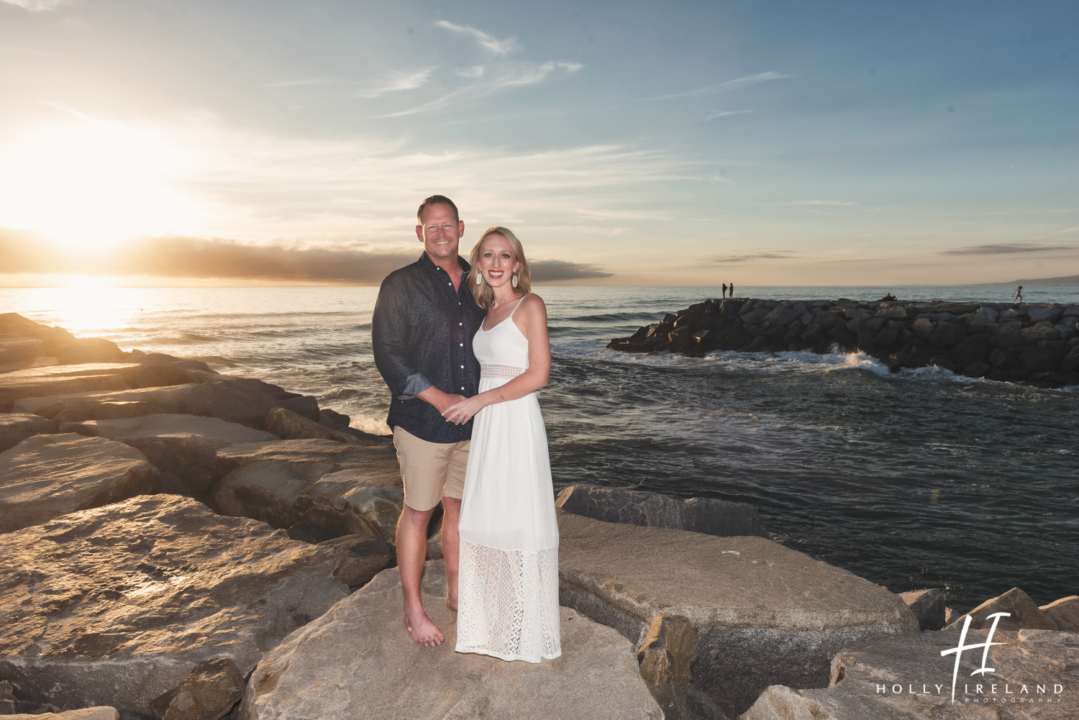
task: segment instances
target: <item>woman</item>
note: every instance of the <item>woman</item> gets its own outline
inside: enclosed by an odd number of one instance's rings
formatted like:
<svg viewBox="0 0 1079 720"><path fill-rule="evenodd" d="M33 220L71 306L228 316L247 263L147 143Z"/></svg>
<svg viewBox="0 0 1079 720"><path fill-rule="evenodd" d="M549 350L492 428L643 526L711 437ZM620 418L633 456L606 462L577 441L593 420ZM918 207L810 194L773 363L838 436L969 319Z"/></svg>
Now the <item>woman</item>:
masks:
<svg viewBox="0 0 1079 720"><path fill-rule="evenodd" d="M448 408L443 414L448 421L461 424L476 416L467 466L460 519L460 565L456 651L487 654L507 660L523 660L535 663L560 656L557 547L558 533L545 428L535 392L547 384L551 364L545 305L539 297L530 293L530 271L519 240L505 227L492 227L483 234L472 251L470 279L477 304L487 311L487 318L473 339L473 350L481 365L480 393Z"/></svg>

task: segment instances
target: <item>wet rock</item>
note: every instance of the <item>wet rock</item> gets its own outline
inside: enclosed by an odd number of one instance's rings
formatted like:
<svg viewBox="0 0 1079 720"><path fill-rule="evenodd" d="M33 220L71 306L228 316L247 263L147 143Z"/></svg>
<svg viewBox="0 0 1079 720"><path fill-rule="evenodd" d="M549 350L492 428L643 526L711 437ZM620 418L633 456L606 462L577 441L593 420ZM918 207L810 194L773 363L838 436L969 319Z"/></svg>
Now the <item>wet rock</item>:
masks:
<svg viewBox="0 0 1079 720"><path fill-rule="evenodd" d="M716 537L670 529L606 523L563 512L559 516L560 602L637 640L659 613L685 616L697 630L699 657L693 673L693 684L710 697L723 712L732 717L747 709L765 688L776 683L808 688L827 685L829 661L840 648L858 640L919 631L918 621L900 598L861 578L759 537Z"/></svg>
<svg viewBox="0 0 1079 720"><path fill-rule="evenodd" d="M638 672L631 644L617 633L566 608L560 608L562 657L536 665L505 661L478 654L455 654L455 616L444 606L445 582L441 563L428 563L422 587L425 609L447 636L443 645L426 649L413 642L401 624L401 593L397 569L387 570L264 656L251 676L239 713L240 720L320 718L378 718L386 720L419 718L473 718L479 720L532 718L559 719L600 718L639 719L663 717Z"/></svg>
<svg viewBox="0 0 1079 720"><path fill-rule="evenodd" d="M329 429L316 422L301 416L285 408L273 408L266 416L263 426L266 430L283 439L295 440L306 439L324 439L338 442L351 443L352 437Z"/></svg>
<svg viewBox="0 0 1079 720"><path fill-rule="evenodd" d="M74 434L37 435L0 454L0 532L5 533L46 522L61 515L97 507L152 491L157 472L141 452L120 443L100 438L87 438Z"/></svg>
<svg viewBox="0 0 1079 720"><path fill-rule="evenodd" d="M199 662L188 676L176 687L155 699L150 706L156 720L220 720L239 702L246 687L246 682L235 662L226 656Z"/></svg>
<svg viewBox="0 0 1079 720"><path fill-rule="evenodd" d="M937 588L898 593L918 619L921 630L939 630L945 626L945 598L943 593Z"/></svg>
<svg viewBox="0 0 1079 720"><path fill-rule="evenodd" d="M294 542L263 524L249 520L217 516L202 504L186 498L159 495L137 497L117 504L63 516L48 523L0 535L0 613L6 629L0 637L0 679L11 681L29 701L52 703L62 707L110 704L126 717L148 718L152 701L184 680L199 661L228 656L244 675L287 634L321 614L348 593L332 576L337 561L331 550Z"/></svg>
<svg viewBox="0 0 1079 720"><path fill-rule="evenodd" d="M637 657L642 678L651 685L655 686L672 683L689 683L692 679L692 667L698 659L697 631L689 620L681 616L664 614L654 617L637 653Z"/></svg>
<svg viewBox="0 0 1079 720"><path fill-rule="evenodd" d="M1049 617L1019 588L1013 588L1004 594L986 601L971 611L952 620L945 629L957 629L962 627L965 622L964 618L971 616L971 629L987 629L993 621L986 619L991 614L1002 612L1010 613L1010 617L999 617L997 630L1039 629L1056 630L1058 625Z"/></svg>
<svg viewBox="0 0 1079 720"><path fill-rule="evenodd" d="M655 527L671 528L720 536L747 535L765 536L764 527L755 508L745 504L705 498L680 499L657 493L575 484L564 489L559 493L556 504L565 511L603 521Z"/></svg>
<svg viewBox="0 0 1079 720"><path fill-rule="evenodd" d="M182 414L154 414L142 417L65 423L61 429L92 437L104 437L121 442L142 452L151 463L160 470L174 473L198 493L207 493L221 476L217 474L215 462L218 450L237 444L278 440L273 434L216 418Z"/></svg>
<svg viewBox="0 0 1079 720"><path fill-rule="evenodd" d="M805 720L816 718L835 720L911 720L925 718L936 720L1071 720L1079 715L1079 678L1066 670L1079 664L1079 636L1043 630L1024 630L1017 632L995 632L992 646L985 667L994 669L988 674L972 674L982 668L982 647L962 653L957 673L955 669L956 653L952 652L959 644L959 632L924 633L855 644L840 651L832 662L828 689L797 689L781 686L769 687L739 720ZM985 633L969 633L966 643L985 643ZM955 675L955 700L953 704L953 671Z"/></svg>
<svg viewBox="0 0 1079 720"><path fill-rule="evenodd" d="M993 308L984 304L971 317L970 322L970 326L990 325L998 322L998 312Z"/></svg>
<svg viewBox="0 0 1079 720"><path fill-rule="evenodd" d="M1060 631L1079 633L1079 596L1073 596L1062 598L1040 608L1048 618L1052 620Z"/></svg>
<svg viewBox="0 0 1079 720"><path fill-rule="evenodd" d="M1027 311L1027 317L1034 323L1046 321L1052 323L1056 323L1062 316L1064 312L1064 308L1059 306L1051 306L1047 307L1041 307L1029 308Z"/></svg>
<svg viewBox="0 0 1079 720"><path fill-rule="evenodd" d="M270 443L235 445L218 451L216 465L224 478L214 491L213 504L222 513L259 519L275 527L286 528L306 520L326 528L334 534L360 534L380 537L390 543L403 500L399 468L392 447L385 443L367 446L349 445L327 440L290 440Z"/></svg>
<svg viewBox="0 0 1079 720"><path fill-rule="evenodd" d="M14 413L12 414L0 414L0 453L17 445L27 438L37 435L56 432L56 425L47 419L38 415L23 413Z"/></svg>

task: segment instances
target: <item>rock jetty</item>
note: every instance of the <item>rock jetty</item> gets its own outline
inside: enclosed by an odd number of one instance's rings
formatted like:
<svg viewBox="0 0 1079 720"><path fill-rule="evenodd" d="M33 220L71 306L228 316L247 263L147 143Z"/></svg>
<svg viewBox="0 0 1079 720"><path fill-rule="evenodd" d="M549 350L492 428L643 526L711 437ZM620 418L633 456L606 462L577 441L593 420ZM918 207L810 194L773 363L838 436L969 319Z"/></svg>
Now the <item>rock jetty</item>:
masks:
<svg viewBox="0 0 1079 720"><path fill-rule="evenodd" d="M437 649L416 646L401 625L400 579L395 568L394 527L403 502L399 468L390 440L356 431L345 415L319 407L318 401L254 379L219 374L201 362L133 351L0 314L0 639L0 716L93 720L198 720L335 717L519 718L666 718L672 720L774 719L912 717L924 698L877 698L873 679L941 666L939 649L956 644L960 625L984 634L993 612L1010 612L1013 620L998 627L1009 648L995 648L994 662L1007 683L1046 681L1054 689L1052 711L998 717L1079 717L1079 692L1071 672L1079 639L1079 597L1065 597L1042 607L1016 588L963 614L946 607L945 595L935 588L899 594L769 540L755 509L744 504L581 485L566 487L559 496L562 657L535 665L454 653L455 618L444 604L444 568L429 561L423 584L425 605L449 639ZM954 709L933 700L930 716L947 718Z"/></svg>
<svg viewBox="0 0 1079 720"><path fill-rule="evenodd" d="M1079 384L1079 305L1017 304L965 302L861 302L850 300L786 301L732 298L703 301L641 328L630 337L613 339L607 348L631 352L669 352L697 356L713 350L748 352L808 351L817 353L861 351L886 363L891 370L936 366L971 377L1024 382L1043 387L1059 387Z"/></svg>

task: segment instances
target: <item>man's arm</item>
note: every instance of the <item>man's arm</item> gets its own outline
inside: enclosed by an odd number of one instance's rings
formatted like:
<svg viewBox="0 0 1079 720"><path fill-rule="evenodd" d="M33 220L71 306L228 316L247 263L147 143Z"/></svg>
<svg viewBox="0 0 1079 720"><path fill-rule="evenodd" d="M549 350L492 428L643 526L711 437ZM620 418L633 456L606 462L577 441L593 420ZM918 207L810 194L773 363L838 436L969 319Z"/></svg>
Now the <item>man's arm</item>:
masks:
<svg viewBox="0 0 1079 720"><path fill-rule="evenodd" d="M372 318L372 347L376 366L395 398L408 399L419 394L432 386L430 381L412 365L408 350L407 310L402 301L400 283L391 277L386 279L380 288Z"/></svg>
<svg viewBox="0 0 1079 720"><path fill-rule="evenodd" d="M402 399L418 398L434 406L441 413L444 409L461 400L463 396L447 394L432 385L429 379L412 364L408 350L407 309L403 301L400 283L388 277L381 286L372 319L372 343L376 367L386 382L395 398Z"/></svg>

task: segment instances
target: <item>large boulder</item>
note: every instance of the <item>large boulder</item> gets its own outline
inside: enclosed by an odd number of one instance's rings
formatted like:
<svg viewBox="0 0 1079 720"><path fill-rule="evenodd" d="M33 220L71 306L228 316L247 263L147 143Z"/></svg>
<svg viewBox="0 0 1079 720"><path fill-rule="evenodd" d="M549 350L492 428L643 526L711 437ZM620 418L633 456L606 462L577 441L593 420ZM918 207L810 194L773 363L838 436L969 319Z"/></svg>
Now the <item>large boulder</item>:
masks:
<svg viewBox="0 0 1079 720"><path fill-rule="evenodd" d="M542 718L551 720L587 718L627 720L664 717L638 672L632 644L616 632L565 608L561 609L561 658L537 664L510 662L479 654L455 654L455 616L444 606L445 582L441 563L428 563L422 587L424 606L434 622L444 631L447 640L437 647L423 647L412 641L402 624L400 579L396 569L385 570L364 587L267 653L250 678L239 712L240 719L377 718L384 720L456 718L480 720Z"/></svg>
<svg viewBox="0 0 1079 720"><path fill-rule="evenodd" d="M657 493L576 484L567 487L558 494L556 504L565 511L603 521L654 527L664 527L721 536L755 535L765 537L764 527L755 508L746 504L706 498L681 499Z"/></svg>
<svg viewBox="0 0 1079 720"><path fill-rule="evenodd" d="M23 398L52 396L64 394L120 390L130 388L120 371L132 367L128 364L114 363L100 363L74 366L52 366L36 367L0 374L0 412L10 412L16 401Z"/></svg>
<svg viewBox="0 0 1079 720"><path fill-rule="evenodd" d="M352 443L355 439L350 435L344 434L329 428L283 407L271 409L264 419L263 427L281 439L325 439L348 443Z"/></svg>
<svg viewBox="0 0 1079 720"><path fill-rule="evenodd" d="M46 522L58 516L107 504L152 491L158 473L141 452L120 443L100 438L88 438L73 434L35 436L0 454L0 532L7 532Z"/></svg>
<svg viewBox="0 0 1079 720"><path fill-rule="evenodd" d="M47 419L38 415L23 413L0 414L0 453L17 445L26 439L35 435L56 432L56 425Z"/></svg>
<svg viewBox="0 0 1079 720"><path fill-rule="evenodd" d="M1079 633L1079 596L1072 595L1055 601L1040 608L1056 625L1059 630L1075 633Z"/></svg>
<svg viewBox="0 0 1079 720"><path fill-rule="evenodd" d="M946 610L945 596L938 588L917 590L898 594L907 604L918 619L921 630L939 630L944 627Z"/></svg>
<svg viewBox="0 0 1079 720"><path fill-rule="evenodd" d="M859 640L919 631L918 621L901 598L866 580L765 539L751 536L718 537L669 529L608 523L560 512L560 602L614 628L636 643L657 614L683 615L698 630L699 656L692 679L729 717L744 711L767 686L777 684L810 687L827 685L829 661L840 648Z"/></svg>
<svg viewBox="0 0 1079 720"><path fill-rule="evenodd" d="M1024 591L1018 588L1012 588L1004 594L986 601L968 613L959 616L949 623L946 629L958 629L964 625L966 616L971 618L971 629L988 629L993 621L988 619L989 615L1000 612L1006 612L1010 616L997 618L997 630L1039 629L1058 630L1056 623L1039 608Z"/></svg>
<svg viewBox="0 0 1079 720"><path fill-rule="evenodd" d="M207 493L219 478L215 464L217 450L237 444L278 440L273 434L216 418L182 414L153 414L139 417L64 423L61 430L87 436L109 438L140 450L158 470L174 473L198 493Z"/></svg>
<svg viewBox="0 0 1079 720"><path fill-rule="evenodd" d="M43 342L35 338L0 338L0 365L35 359L44 355L45 351Z"/></svg>
<svg viewBox="0 0 1079 720"><path fill-rule="evenodd" d="M329 440L308 439L236 445L220 450L216 462L223 479L213 492L213 504L221 513L258 519L283 529L302 521L312 521L338 535L359 534L380 537L388 543L394 543L393 530L403 502L399 469L393 449L389 444L351 445Z"/></svg>
<svg viewBox="0 0 1079 720"><path fill-rule="evenodd" d="M189 498L159 495L133 498L122 503L68 515L45 524L0 536L0 621L5 629L0 638L0 679L9 680L28 699L67 708L109 704L128 718L149 718L153 700L181 684L199 661L229 657L244 675L288 633L322 614L348 592L333 576L336 559L332 550L293 541L259 522L219 516Z"/></svg>
<svg viewBox="0 0 1079 720"><path fill-rule="evenodd" d="M983 646L963 651L957 672L955 650L960 640L960 632L930 632L857 644L839 651L832 662L828 689L797 689L781 686L769 687L739 720L920 720L927 717L936 720L1072 720L1079 716L1079 678L1068 670L1079 665L1079 636L1047 630L1024 630L1017 632L995 632L986 662L983 666ZM969 632L965 644L985 644L987 632ZM991 672L973 674L985 666Z"/></svg>

